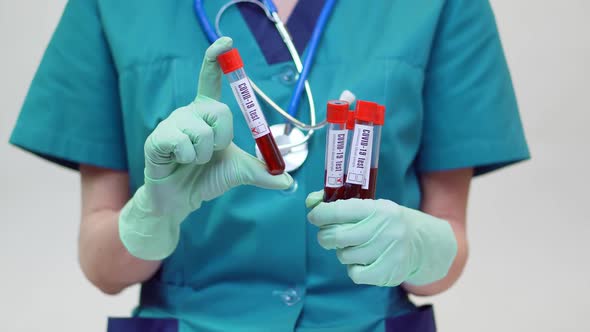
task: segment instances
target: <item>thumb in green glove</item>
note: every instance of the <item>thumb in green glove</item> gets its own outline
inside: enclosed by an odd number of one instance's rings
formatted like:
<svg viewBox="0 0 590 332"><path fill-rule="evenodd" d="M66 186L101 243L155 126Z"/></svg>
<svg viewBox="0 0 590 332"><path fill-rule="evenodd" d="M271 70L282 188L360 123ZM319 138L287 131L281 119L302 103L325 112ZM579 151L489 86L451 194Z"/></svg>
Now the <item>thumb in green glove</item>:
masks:
<svg viewBox="0 0 590 332"><path fill-rule="evenodd" d="M457 245L454 233L448 222L413 209L407 208L388 200L365 200L357 199L343 200L327 203L322 202L323 191L310 193L306 200L307 207L312 209L308 216L310 222L319 227L318 238L319 244L326 249L335 249L341 263L347 265L349 276L355 283L382 286L397 286L404 282L416 285L424 285L440 280L446 276L453 262L457 252Z"/></svg>
<svg viewBox="0 0 590 332"><path fill-rule="evenodd" d="M286 189L292 184L292 178L286 173L275 176L269 175L263 162L248 154L232 143L233 135L233 123L232 114L227 105L218 101L221 93L221 80L222 74L216 60L217 56L232 48L232 39L224 37L212 44L206 52L201 71L197 96L193 102L172 112L168 118L161 122L147 139L144 146L145 162L145 183L123 209L119 219L119 231L122 242L132 255L147 260L159 260L171 255L178 243L181 222L192 212L199 208L204 201L212 200L234 187L241 185L252 185L269 189Z"/></svg>

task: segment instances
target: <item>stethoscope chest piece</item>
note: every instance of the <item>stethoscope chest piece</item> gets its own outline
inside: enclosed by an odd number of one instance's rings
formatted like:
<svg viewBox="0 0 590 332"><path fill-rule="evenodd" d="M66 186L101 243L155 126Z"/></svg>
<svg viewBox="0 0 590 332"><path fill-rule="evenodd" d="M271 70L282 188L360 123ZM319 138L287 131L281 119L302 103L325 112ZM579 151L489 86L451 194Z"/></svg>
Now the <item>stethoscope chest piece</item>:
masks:
<svg viewBox="0 0 590 332"><path fill-rule="evenodd" d="M274 137L283 157L285 164L285 171L290 172L299 168L305 161L308 155L308 143L306 142L291 148L286 149L282 147L298 142L302 142L305 138L305 135L299 128L293 127L288 135L285 135L285 124L276 124L269 127ZM256 154L259 159L263 160L259 150L256 146Z"/></svg>

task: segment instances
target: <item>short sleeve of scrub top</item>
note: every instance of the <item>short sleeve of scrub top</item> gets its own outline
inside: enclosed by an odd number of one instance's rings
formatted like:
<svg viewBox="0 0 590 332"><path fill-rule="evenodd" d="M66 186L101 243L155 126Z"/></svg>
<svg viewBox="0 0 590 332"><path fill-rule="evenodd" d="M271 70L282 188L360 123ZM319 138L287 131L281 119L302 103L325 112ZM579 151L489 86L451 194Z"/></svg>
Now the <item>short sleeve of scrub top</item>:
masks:
<svg viewBox="0 0 590 332"><path fill-rule="evenodd" d="M68 2L60 22L48 46L29 90L15 128L10 139L11 143L52 161L71 168L78 168L79 164L86 164L118 170L127 170L126 155L118 90L117 77L107 42L101 26L96 1L73 0Z"/></svg>
<svg viewBox="0 0 590 332"><path fill-rule="evenodd" d="M448 1L442 12L425 73L425 80L423 93L424 103L423 136L417 160L417 169L422 172L437 171L470 167L474 167L474 174L479 175L528 158L529 154L518 111L518 107L509 72L492 10L488 1Z"/></svg>

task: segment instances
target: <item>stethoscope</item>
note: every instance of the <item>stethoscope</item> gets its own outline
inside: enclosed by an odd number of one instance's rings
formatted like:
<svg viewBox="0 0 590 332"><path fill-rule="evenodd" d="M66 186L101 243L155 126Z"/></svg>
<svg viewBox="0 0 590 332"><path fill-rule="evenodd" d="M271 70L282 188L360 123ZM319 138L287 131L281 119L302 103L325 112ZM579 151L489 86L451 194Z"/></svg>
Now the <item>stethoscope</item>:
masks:
<svg viewBox="0 0 590 332"><path fill-rule="evenodd" d="M285 25L279 17L277 9L272 0L233 0L222 7L216 16L215 29L209 22L203 4L203 0L194 0L194 9L198 20L209 41L212 43L222 35L219 28L219 23L224 12L231 6L241 2L253 3L263 9L267 17L274 23L290 54L299 75L287 112L278 105L251 80L252 86L256 94L289 122L272 125L270 129L277 143L285 161L286 166L285 170L289 172L298 169L305 161L308 154L308 142L315 130L326 126L326 120L316 124L316 111L313 97L308 78L320 39L335 4L336 0L326 0L313 31L307 50L307 55L303 63ZM295 118L303 92L305 90L309 105L310 125ZM349 92L345 90L340 98L353 102L355 97ZM256 155L260 158L259 150ZM307 134L302 133L307 130Z"/></svg>

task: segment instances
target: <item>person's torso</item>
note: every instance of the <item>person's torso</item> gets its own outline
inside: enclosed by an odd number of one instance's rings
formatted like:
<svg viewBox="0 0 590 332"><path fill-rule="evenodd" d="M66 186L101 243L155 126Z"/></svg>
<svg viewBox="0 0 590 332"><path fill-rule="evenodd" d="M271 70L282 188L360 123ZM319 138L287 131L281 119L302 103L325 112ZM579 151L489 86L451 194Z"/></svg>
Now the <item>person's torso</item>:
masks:
<svg viewBox="0 0 590 332"><path fill-rule="evenodd" d="M181 319L181 331L202 330L241 330L238 326L259 326L261 331L313 330L334 331L383 330L383 319L414 309L404 291L400 289L356 285L348 278L345 266L339 263L334 252L324 250L317 244L316 229L307 222L304 202L307 193L323 188L325 130L318 130L309 143L309 157L301 168L292 173L298 187L290 192L265 190L247 186L236 188L203 206L184 221L179 245L174 254L163 262L162 268L155 277L144 285L138 314L146 316L173 316ZM422 127L422 90L425 70L443 1L378 1L370 2L344 0L338 2L322 36L309 79L313 92L319 120L325 119L325 102L336 98L347 88L359 99L374 101L387 106L387 112L382 137L377 196L414 208L419 207L420 195L418 179L413 164L420 146ZM175 109L191 102L195 96L200 65L208 43L195 17L192 0L161 1L101 0L99 4L105 31L119 76L131 187L133 191L143 184L143 143L150 132ZM252 80L281 106L287 106L296 82L295 66L289 61L269 65L246 21L237 8L230 8L221 20L221 32L231 37L242 55L246 71ZM235 143L247 152L254 153L254 141L224 78L222 100L234 111ZM225 1L209 0L204 3L211 23ZM264 105L265 115L270 124L284 122L283 118ZM303 100L297 116L309 122L307 101ZM299 6L311 6L312 0L300 0ZM296 8L290 19L306 13ZM300 28L312 30L314 21Z"/></svg>

